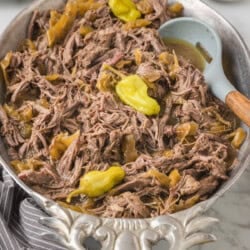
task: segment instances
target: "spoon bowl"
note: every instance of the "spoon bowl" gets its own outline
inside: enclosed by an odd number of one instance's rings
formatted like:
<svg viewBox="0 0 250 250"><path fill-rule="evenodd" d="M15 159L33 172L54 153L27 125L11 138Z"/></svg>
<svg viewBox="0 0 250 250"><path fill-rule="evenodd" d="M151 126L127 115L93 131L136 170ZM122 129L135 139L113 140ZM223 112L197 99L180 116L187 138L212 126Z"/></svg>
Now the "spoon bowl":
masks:
<svg viewBox="0 0 250 250"><path fill-rule="evenodd" d="M204 48L208 52L212 59L211 63L206 62L206 71L216 60L221 61L221 57L222 47L221 41L218 35L213 28L198 19L189 17L180 17L182 18L173 19L167 22L160 27L159 32L160 36L163 37L174 38L187 41L188 42L195 46L199 42Z"/></svg>
<svg viewBox="0 0 250 250"><path fill-rule="evenodd" d="M202 47L212 58L211 62L205 62L204 74L206 82L210 88L214 95L227 104L232 111L244 122L250 127L250 100L235 89L235 88L225 75L222 64L222 43L220 38L216 31L212 27L206 23L196 18L188 17L181 17L169 21L163 24L159 29L159 33L162 38L171 38L183 40L188 42L195 46L199 43Z"/></svg>

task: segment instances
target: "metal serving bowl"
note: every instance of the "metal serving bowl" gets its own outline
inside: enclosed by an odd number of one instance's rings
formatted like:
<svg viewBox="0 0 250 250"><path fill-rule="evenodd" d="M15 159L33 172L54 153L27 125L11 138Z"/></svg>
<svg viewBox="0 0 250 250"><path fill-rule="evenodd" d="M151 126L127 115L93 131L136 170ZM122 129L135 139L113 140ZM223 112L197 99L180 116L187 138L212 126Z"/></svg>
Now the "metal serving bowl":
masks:
<svg viewBox="0 0 250 250"><path fill-rule="evenodd" d="M41 218L40 222L55 229L55 233L49 236L71 249L84 249L82 242L88 237L91 236L101 243L102 249L117 250L130 249L137 250L141 249L148 250L161 239L165 239L169 243L170 249L174 250L181 249L186 249L194 245L215 240L215 236L202 232L206 227L218 219L213 218L203 217L198 216L205 211L226 191L232 186L250 163L250 132L246 126L245 128L248 132L248 137L240 150L238 155L239 163L232 172L229 180L223 184L215 194L209 199L196 205L189 209L171 215L167 215L148 219L116 219L102 218L78 213L59 206L58 204L48 199L33 191L18 178L10 166L5 148L0 138L0 163L16 182L21 187L52 217ZM205 4L198 0L177 0L184 5L185 9L184 15L199 18L208 23L216 29L222 38L223 44L223 56L225 64L224 66L229 78L241 92L250 98L250 62L249 53L245 44L235 29L222 17L212 9ZM33 11L37 9L41 11L60 7L66 2L63 0L55 0L51 1L43 0L39 0L34 2L14 19L5 31L0 39L0 58L3 58L6 53L10 50L15 50L26 35L27 27ZM0 82L0 100L3 101L5 88L2 79Z"/></svg>

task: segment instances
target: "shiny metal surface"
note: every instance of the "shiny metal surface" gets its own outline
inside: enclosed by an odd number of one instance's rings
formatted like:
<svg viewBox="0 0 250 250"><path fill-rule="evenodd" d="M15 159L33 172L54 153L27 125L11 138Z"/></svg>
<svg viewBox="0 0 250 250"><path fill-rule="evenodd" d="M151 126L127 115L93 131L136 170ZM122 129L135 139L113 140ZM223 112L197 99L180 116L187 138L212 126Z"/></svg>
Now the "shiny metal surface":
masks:
<svg viewBox="0 0 250 250"><path fill-rule="evenodd" d="M92 236L100 242L103 249L115 250L127 249L144 250L152 248L152 244L154 244L161 239L167 240L172 250L186 249L194 245L215 240L215 236L202 232L206 227L218 220L214 218L208 218L200 215L205 211L225 192L232 186L250 163L250 140L249 129L245 127L248 132L248 137L241 149L239 153L239 163L233 171L230 179L220 187L220 188L210 199L198 204L191 208L175 214L158 217L150 219L106 219L77 213L66 209L40 195L33 191L20 180L17 177L9 165L7 154L1 139L0 142L0 162L3 167L24 190L36 200L39 205L51 215L51 217L45 218L41 218L41 223L55 229L55 234L50 234L45 236L58 240L70 249L84 249L82 242L89 236ZM213 26L221 36L223 44L223 53L225 70L229 78L241 92L250 97L250 63L249 54L244 43L238 34L231 25L213 10L203 3L198 0L179 0L185 6L185 16L192 16L199 18ZM4 56L7 51L11 50L15 50L21 40L25 38L26 30L31 14L34 9L44 9L57 8L63 4L64 0L45 1L47 0L40 0L34 2L31 6L18 15L18 16L8 27L0 39L0 59ZM4 85L2 79L0 82L0 99L3 103L4 89Z"/></svg>

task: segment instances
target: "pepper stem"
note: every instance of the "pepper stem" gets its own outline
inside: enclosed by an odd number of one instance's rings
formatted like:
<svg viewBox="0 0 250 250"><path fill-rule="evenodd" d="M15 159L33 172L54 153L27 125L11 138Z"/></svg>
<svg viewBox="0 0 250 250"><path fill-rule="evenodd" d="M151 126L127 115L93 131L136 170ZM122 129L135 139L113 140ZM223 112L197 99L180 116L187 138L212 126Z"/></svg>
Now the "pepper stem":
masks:
<svg viewBox="0 0 250 250"><path fill-rule="evenodd" d="M84 188L81 188L77 189L71 192L67 197L66 202L69 203L71 202L72 197L74 197L81 194L84 194Z"/></svg>
<svg viewBox="0 0 250 250"><path fill-rule="evenodd" d="M123 79L127 76L126 75L115 69L111 66L107 64L105 64L104 62L103 67L104 70L108 70L119 76L119 77Z"/></svg>

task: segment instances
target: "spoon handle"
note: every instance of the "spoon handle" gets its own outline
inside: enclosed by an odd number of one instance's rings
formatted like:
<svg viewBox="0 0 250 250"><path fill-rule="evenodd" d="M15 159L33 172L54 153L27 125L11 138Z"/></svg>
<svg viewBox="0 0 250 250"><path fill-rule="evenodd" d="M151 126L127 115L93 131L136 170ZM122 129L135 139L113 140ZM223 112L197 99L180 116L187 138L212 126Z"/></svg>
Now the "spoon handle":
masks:
<svg viewBox="0 0 250 250"><path fill-rule="evenodd" d="M250 100L245 96L239 92L237 91L232 91L226 95L226 103L228 106L234 113L236 115L245 123L250 127Z"/></svg>

